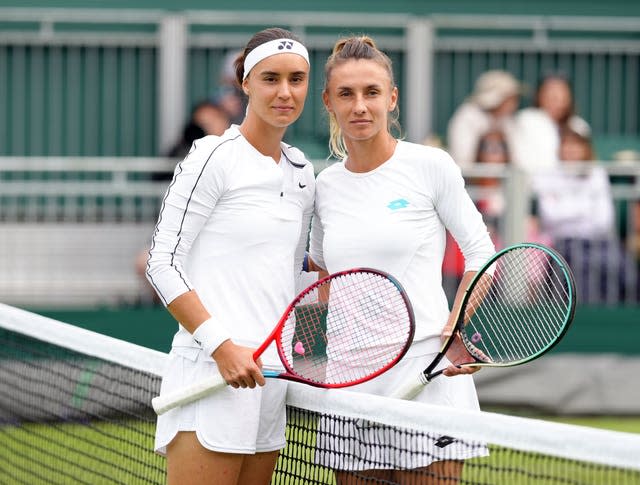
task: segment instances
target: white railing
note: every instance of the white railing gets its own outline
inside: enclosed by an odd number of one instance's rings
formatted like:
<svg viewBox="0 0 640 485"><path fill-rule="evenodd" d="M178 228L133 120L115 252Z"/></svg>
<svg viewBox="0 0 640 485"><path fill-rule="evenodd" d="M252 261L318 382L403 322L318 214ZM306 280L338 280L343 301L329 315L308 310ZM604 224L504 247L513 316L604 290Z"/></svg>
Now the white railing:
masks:
<svg viewBox="0 0 640 485"><path fill-rule="evenodd" d="M162 198L175 164L175 160L146 158L78 158L0 157L0 302L32 306L85 306L136 302L146 296L146 286L135 270L136 258L148 246ZM496 223L496 229L503 244L526 240L525 226L531 195L526 177L521 173L502 166L479 165L464 171L468 190L474 200L483 199L498 190L506 198L505 210ZM625 183L613 185L612 195L624 218L618 225L627 229L627 233L633 232L632 205L640 200L640 165L602 162L610 175L626 179ZM619 279L608 275L610 292L592 302L614 304L622 302L636 303L637 299L629 295L638 292L638 272L631 252L627 251L629 268L625 268L626 294L621 296L615 287ZM488 188L475 183L479 177L495 178L501 182L496 187ZM315 161L316 173L328 165L328 161ZM152 180L152 174L161 172L166 175L164 180ZM592 271L592 278L603 278Z"/></svg>
<svg viewBox="0 0 640 485"><path fill-rule="evenodd" d="M100 223L123 222L132 223L153 221L157 213L160 199L175 166L175 160L160 158L40 157L0 157L0 222L21 223L82 223L95 222Z"/></svg>

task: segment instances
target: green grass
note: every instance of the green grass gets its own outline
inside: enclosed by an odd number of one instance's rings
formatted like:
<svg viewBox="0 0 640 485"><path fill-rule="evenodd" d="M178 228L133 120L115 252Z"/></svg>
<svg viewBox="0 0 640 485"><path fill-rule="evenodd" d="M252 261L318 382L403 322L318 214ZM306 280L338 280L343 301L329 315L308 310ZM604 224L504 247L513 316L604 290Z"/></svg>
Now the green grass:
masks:
<svg viewBox="0 0 640 485"><path fill-rule="evenodd" d="M489 407L482 410L491 412L550 421L615 431L640 434L640 415L636 416L619 416L597 415L578 415L574 416L568 415L546 415L532 410L506 407Z"/></svg>
<svg viewBox="0 0 640 485"><path fill-rule="evenodd" d="M571 416L567 417L563 416L547 416L539 418L551 421L590 427L623 432L640 434L640 417L621 417L599 416Z"/></svg>
<svg viewBox="0 0 640 485"><path fill-rule="evenodd" d="M131 485L146 483L148 478L156 479L154 483L164 483L164 460L153 452L153 436L155 427L154 423L124 422L118 425L108 423L64 424L54 422L46 424L25 423L18 426L6 425L0 426L0 482L3 476L9 481L1 483L25 483L30 485L79 484L104 485L117 483Z"/></svg>

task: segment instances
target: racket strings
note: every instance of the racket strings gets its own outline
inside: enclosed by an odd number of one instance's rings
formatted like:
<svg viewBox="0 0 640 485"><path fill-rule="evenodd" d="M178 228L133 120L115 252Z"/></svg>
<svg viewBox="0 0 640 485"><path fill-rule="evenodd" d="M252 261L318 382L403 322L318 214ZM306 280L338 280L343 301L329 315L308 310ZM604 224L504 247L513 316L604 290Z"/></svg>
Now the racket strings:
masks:
<svg viewBox="0 0 640 485"><path fill-rule="evenodd" d="M517 248L502 255L492 267L493 276L482 275L473 289L465 310L465 324L463 338L471 353L479 359L496 363L511 363L531 358L548 348L562 332L570 310L570 292L567 274L560 265L543 250L535 247Z"/></svg>
<svg viewBox="0 0 640 485"><path fill-rule="evenodd" d="M334 386L339 386L366 379L372 375L383 371L398 360L405 350L413 332L413 316L402 293L395 283L378 273L358 272L349 272L335 275L314 287L293 308L282 329L278 346L288 371L312 383Z"/></svg>
<svg viewBox="0 0 640 485"><path fill-rule="evenodd" d="M538 323L541 319L541 315L532 314L537 308L530 304L526 305L493 306L498 309L492 316L491 322L501 323L505 333L495 333L499 344L495 344L495 348L502 349L506 360L516 360L525 355L530 355L540 350L540 342L546 342L546 338L551 337L545 331L546 327L536 324L532 325L531 322ZM498 278L496 288L500 289L499 293L504 294L506 288L515 288L515 295L520 299L524 297L530 302L536 301L538 295L523 293L523 287L512 280L513 273L507 273L510 278ZM526 327L519 325L520 321L528 323ZM504 272L499 271L499 275Z"/></svg>
<svg viewBox="0 0 640 485"><path fill-rule="evenodd" d="M507 343L516 342L521 346L510 354L509 359L517 359L524 355L530 355L541 349L556 333L553 327L553 322L557 320L557 313L555 316L547 311L550 307L541 303L545 302L545 294L535 294L536 289L540 290L545 285L535 285L533 281L521 280L527 283L524 290L520 287L518 294L519 298L527 298L528 305L512 305L506 308L512 311L504 317L506 322L511 323L507 327L508 332L515 336L515 341L505 337L501 340ZM540 277L528 269L521 273L517 277L524 275L530 279ZM518 288L512 278L503 280L508 282L507 286ZM527 323L527 327L517 326L521 322Z"/></svg>
<svg viewBox="0 0 640 485"><path fill-rule="evenodd" d="M487 286L479 292L485 297L475 297L477 306L473 318L469 320L467 330L472 329L471 342L474 347L472 352L475 357L479 358L481 348L485 357L479 360L487 360L493 362L503 354L514 356L518 351L503 334L496 332L493 325L497 322L503 322L511 332L517 331L510 322L520 317L513 314L509 309L497 304L499 292L500 280L496 279L492 286ZM482 285L488 285L486 281Z"/></svg>

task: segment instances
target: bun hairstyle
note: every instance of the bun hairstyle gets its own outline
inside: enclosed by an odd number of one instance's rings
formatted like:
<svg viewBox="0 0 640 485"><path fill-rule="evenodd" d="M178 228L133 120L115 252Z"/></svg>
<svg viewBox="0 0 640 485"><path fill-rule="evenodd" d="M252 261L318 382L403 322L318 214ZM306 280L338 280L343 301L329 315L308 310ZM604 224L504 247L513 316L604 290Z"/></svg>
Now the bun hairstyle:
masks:
<svg viewBox="0 0 640 485"><path fill-rule="evenodd" d="M351 60L370 60L376 62L385 69L389 77L390 87L396 87L395 83L391 59L385 53L378 49L373 39L365 35L339 39L334 46L333 51L325 65L325 93L333 70L337 66ZM341 131L333 115L330 113L329 120L330 137L329 144L331 155L339 159L347 158L347 152ZM398 121L399 115L399 109L397 105L393 112L388 115L388 131L396 131L399 137L401 129Z"/></svg>
<svg viewBox="0 0 640 485"><path fill-rule="evenodd" d="M269 41L281 39L291 39L300 42L300 39L288 30L281 28L274 27L263 30L254 34L248 42L243 50L235 60L234 65L235 74L237 83L241 86L244 78L244 63L247 56L253 49Z"/></svg>

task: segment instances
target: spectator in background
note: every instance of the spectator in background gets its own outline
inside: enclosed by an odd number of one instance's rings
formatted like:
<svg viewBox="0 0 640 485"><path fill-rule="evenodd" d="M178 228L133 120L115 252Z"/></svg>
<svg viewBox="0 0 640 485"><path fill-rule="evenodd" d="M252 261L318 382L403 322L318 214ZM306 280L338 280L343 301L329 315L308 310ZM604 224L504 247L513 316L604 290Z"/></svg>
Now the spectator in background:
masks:
<svg viewBox="0 0 640 485"><path fill-rule="evenodd" d="M606 297L607 283L615 281L609 292L622 284L622 254L619 241L615 233L614 207L609 178L605 169L593 163L593 148L589 138L565 126L559 137L559 158L562 164L558 167L533 176L533 184L541 226L552 236L553 244L565 258L576 276L579 294L584 301L601 301Z"/></svg>
<svg viewBox="0 0 640 485"><path fill-rule="evenodd" d="M191 112L190 118L184 127L182 133L181 138L169 151L168 156L174 158L183 159L191 148L194 141L207 135L215 135L220 136L231 124L231 120L228 114L224 108L207 100L205 100L195 105Z"/></svg>
<svg viewBox="0 0 640 485"><path fill-rule="evenodd" d="M474 182L482 188L488 189L486 193L482 195L476 203L486 223L495 246L500 249L504 245L499 229L501 220L504 216L506 205L504 191L501 186L502 182L497 177L483 177ZM510 151L505 134L499 131L493 131L486 134L480 141L476 158L476 163L483 164L508 165L511 159ZM552 241L547 233L541 229L538 218L534 215L529 215L525 225L525 240L529 242L537 242L542 244L551 245Z"/></svg>
<svg viewBox="0 0 640 485"><path fill-rule="evenodd" d="M637 263L640 264L640 201L635 201L632 207L632 233L628 239L628 245L629 249L634 256Z"/></svg>
<svg viewBox="0 0 640 485"><path fill-rule="evenodd" d="M632 212L631 219L631 233L627 235L626 245L628 253L630 256L630 273L632 277L635 275L635 286L636 290L635 301L640 301L640 200L637 200L632 203L631 208Z"/></svg>
<svg viewBox="0 0 640 485"><path fill-rule="evenodd" d="M232 124L240 124L244 118L247 105L245 96L237 82L235 75L235 70L233 64L239 53L237 52L230 52L225 57L222 64L219 84L212 94L212 101L226 111Z"/></svg>
<svg viewBox="0 0 640 485"><path fill-rule="evenodd" d="M608 239L615 233L614 224L614 210L610 184L607 172L604 168L593 163L593 150L589 138L569 129L565 129L560 137L559 157L563 163L558 169L534 177L534 188L539 200L539 212L543 226L547 228L555 240L566 238L578 238L587 240Z"/></svg>
<svg viewBox="0 0 640 485"><path fill-rule="evenodd" d="M476 80L474 90L467 100L456 110L448 124L447 137L448 150L453 159L462 167L468 166L476 161L479 140L487 133L493 131L500 131L509 136L513 126L513 117L519 105L522 86L514 76L508 72L500 70L492 70L484 73Z"/></svg>
<svg viewBox="0 0 640 485"><path fill-rule="evenodd" d="M505 205L504 195L500 189L501 182L500 179L493 177L481 177L474 182L482 188L488 189L486 195L477 201L477 205L493 236L495 236L495 227L498 220L503 214ZM479 164L507 165L510 160L509 150L506 137L502 131L494 130L485 134L479 141L475 161Z"/></svg>
<svg viewBox="0 0 640 485"><path fill-rule="evenodd" d="M542 78L538 85L534 98L532 107L525 108L516 114L514 130L511 134L512 159L514 164L531 173L556 167L559 162L560 144L560 133L569 130L585 138L589 138L591 134L590 126L586 121L575 114L575 106L572 89L568 79L560 74L551 74Z"/></svg>

